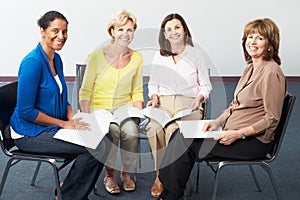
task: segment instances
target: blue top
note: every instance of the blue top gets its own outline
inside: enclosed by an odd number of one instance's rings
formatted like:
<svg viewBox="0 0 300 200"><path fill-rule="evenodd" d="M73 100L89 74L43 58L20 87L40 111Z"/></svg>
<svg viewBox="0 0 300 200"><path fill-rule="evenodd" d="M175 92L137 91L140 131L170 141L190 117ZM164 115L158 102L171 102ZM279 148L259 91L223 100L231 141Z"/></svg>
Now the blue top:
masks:
<svg viewBox="0 0 300 200"><path fill-rule="evenodd" d="M37 124L33 122L37 117L39 112L41 112L58 119L67 120L67 110L69 104L67 98L67 87L64 78L62 61L59 55L55 52L54 59L54 65L62 85L63 91L61 95L60 92L59 87L53 75L46 55L41 45L39 43L37 47L24 57L21 63L18 74L18 79L17 102L16 107L10 121L11 126L15 132L21 135L32 136L36 136L45 131L54 131L61 128L58 126L46 126Z"/></svg>

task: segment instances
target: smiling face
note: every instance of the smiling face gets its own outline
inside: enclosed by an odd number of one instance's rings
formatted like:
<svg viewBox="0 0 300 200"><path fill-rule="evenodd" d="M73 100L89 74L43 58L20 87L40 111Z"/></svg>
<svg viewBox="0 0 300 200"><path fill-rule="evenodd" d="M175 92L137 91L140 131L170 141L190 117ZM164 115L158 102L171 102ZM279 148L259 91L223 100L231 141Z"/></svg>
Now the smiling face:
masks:
<svg viewBox="0 0 300 200"><path fill-rule="evenodd" d="M268 47L268 39L266 38L262 35L258 33L252 33L247 36L247 38L245 44L246 51L248 52L249 56L253 57L252 58L252 60L263 60Z"/></svg>
<svg viewBox="0 0 300 200"><path fill-rule="evenodd" d="M134 37L135 28L134 23L130 20L128 20L124 25L119 27L113 28L111 30L111 34L114 39L113 38L113 43L124 47L128 47L129 43L130 44Z"/></svg>
<svg viewBox="0 0 300 200"><path fill-rule="evenodd" d="M169 40L169 41L171 45L174 44L183 43L184 41L184 37L186 33L185 32L184 28L181 23L180 20L176 19L173 19L169 21L165 24L165 30L164 34L166 39Z"/></svg>
<svg viewBox="0 0 300 200"><path fill-rule="evenodd" d="M41 43L43 47L46 52L50 52L62 49L68 37L68 25L66 21L62 19L57 18L50 22L49 26L45 29L41 28L40 31L42 36L42 40Z"/></svg>

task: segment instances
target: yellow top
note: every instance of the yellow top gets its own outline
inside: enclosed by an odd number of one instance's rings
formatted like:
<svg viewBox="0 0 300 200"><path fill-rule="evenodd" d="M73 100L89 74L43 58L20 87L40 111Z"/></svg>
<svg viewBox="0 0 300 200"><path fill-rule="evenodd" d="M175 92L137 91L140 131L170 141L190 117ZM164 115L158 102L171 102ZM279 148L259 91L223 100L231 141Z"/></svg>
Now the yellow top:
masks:
<svg viewBox="0 0 300 200"><path fill-rule="evenodd" d="M121 69L117 69L111 66L108 62L104 55L102 48L98 48L89 55L87 67L85 73L79 94L79 101L84 100L90 101L90 108L112 109L117 107L128 103L132 103L138 101L144 101L143 96L143 90L142 69L143 61L142 54L134 50L130 61L125 67Z"/></svg>

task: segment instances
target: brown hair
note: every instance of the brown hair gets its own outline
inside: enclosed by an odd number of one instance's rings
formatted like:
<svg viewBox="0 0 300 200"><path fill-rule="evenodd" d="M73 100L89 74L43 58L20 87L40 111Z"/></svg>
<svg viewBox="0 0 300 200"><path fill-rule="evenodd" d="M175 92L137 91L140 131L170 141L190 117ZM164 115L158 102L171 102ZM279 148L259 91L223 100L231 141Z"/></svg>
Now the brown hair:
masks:
<svg viewBox="0 0 300 200"><path fill-rule="evenodd" d="M192 41L192 37L187 25L185 21L180 15L176 13L172 13L172 14L167 15L163 20L161 24L159 36L160 54L163 56L167 56L176 55L176 53L171 52L171 47L170 42L166 39L164 35L165 31L165 26L167 22L172 20L174 19L178 19L181 23L183 27L186 34L185 33L184 39L184 43L189 45L194 46Z"/></svg>
<svg viewBox="0 0 300 200"><path fill-rule="evenodd" d="M254 33L258 33L262 35L268 39L268 47L266 51L264 53L263 59L267 61L271 60L272 59L279 65L281 64L281 60L278 54L279 53L279 49L280 37L279 30L277 26L271 19L267 18L262 18L264 19L257 19L252 21L245 25L244 32L242 39L242 45L245 59L248 64L252 63L252 59L250 55L248 53L245 46L246 41L249 34Z"/></svg>

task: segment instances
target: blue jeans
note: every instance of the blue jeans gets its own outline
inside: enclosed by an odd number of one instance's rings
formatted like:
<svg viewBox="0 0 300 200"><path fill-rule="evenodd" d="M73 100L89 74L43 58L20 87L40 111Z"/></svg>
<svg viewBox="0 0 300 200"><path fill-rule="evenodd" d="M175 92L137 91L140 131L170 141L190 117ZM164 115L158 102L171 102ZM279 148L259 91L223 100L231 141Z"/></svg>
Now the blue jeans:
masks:
<svg viewBox="0 0 300 200"><path fill-rule="evenodd" d="M14 140L15 143L18 148L26 152L52 154L66 154L75 155L76 157L70 170L64 181L61 189L62 193L63 200L84 200L88 199L88 196L94 187L97 180L101 172L112 144L112 138L110 134L106 135L95 150L90 149L74 144L66 142L53 138L56 132L44 132L34 137L25 136L21 138Z"/></svg>

